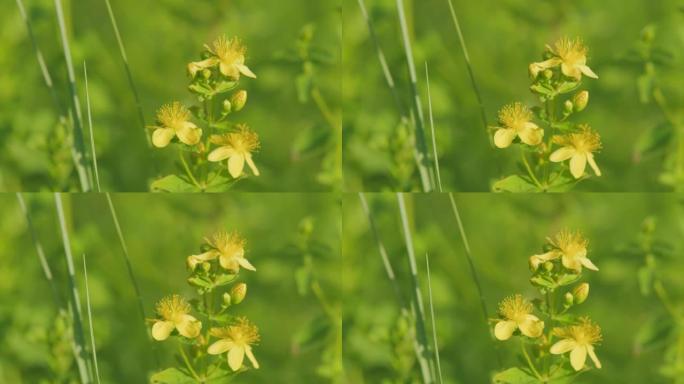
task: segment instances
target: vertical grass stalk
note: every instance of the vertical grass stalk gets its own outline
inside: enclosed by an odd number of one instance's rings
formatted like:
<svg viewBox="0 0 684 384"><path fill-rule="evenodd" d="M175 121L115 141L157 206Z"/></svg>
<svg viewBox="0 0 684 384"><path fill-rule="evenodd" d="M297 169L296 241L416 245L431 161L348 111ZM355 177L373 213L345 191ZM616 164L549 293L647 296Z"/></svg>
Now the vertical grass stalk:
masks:
<svg viewBox="0 0 684 384"><path fill-rule="evenodd" d="M379 250L385 271L391 283L400 306L405 309L408 309L408 306L397 281L395 273L390 261L385 247L381 239L374 219L363 193L359 192L358 194L361 202L362 207L369 221L369 224Z"/></svg>
<svg viewBox="0 0 684 384"><path fill-rule="evenodd" d="M91 183L90 168L87 160L82 125L82 116L76 86L75 74L68 39L61 0L54 0L62 44L63 51L66 63L69 85L71 108L71 116L73 124L73 140L72 155L79 178L82 191L86 192L91 190Z"/></svg>
<svg viewBox="0 0 684 384"><path fill-rule="evenodd" d="M16 195L22 211L26 219L28 229L36 250L37 255L43 271L44 275L50 286L53 296L57 308L62 308L62 305L58 289L46 257L42 246L38 239L34 228L32 219L28 210L28 208L21 194L17 192Z"/></svg>
<svg viewBox="0 0 684 384"><path fill-rule="evenodd" d="M86 294L86 303L89 325L91 342L91 346L93 363L95 371L95 377L98 384L100 384L100 379L96 348L94 331L90 298L87 269L86 261L86 257L84 253L83 258L83 262L84 278Z"/></svg>
<svg viewBox="0 0 684 384"><path fill-rule="evenodd" d="M435 172L436 174L438 191L443 192L439 162L437 151L436 136L435 131L433 114L432 105L432 101L430 89L430 84L428 66L427 61L425 64L426 82L427 86L428 104L429 117L431 130L433 152Z"/></svg>
<svg viewBox="0 0 684 384"><path fill-rule="evenodd" d="M86 64L84 60L83 66L84 70L84 74L86 97L86 102L88 119L90 140L92 154L92 158L95 177L97 192L101 192L101 187L99 178L99 174L97 160L94 138L91 107L89 95L88 80Z"/></svg>
<svg viewBox="0 0 684 384"><path fill-rule="evenodd" d="M59 193L54 193L55 202L63 244L67 268L70 291L71 312L73 320L74 347L74 354L78 369L81 381L84 384L92 383L92 379L88 370L86 361L87 351L85 345L85 340L82 319L82 314L79 296L76 282L74 265L70 242L61 196Z"/></svg>
<svg viewBox="0 0 684 384"><path fill-rule="evenodd" d="M393 76L387 63L386 57L380 45L378 37L373 23L367 11L364 0L357 0L362 14L367 24L371 40L375 48L385 80L392 94L398 111L401 117L407 117L406 109L397 91Z"/></svg>
<svg viewBox="0 0 684 384"><path fill-rule="evenodd" d="M451 0L448 0L451 16L458 35L460 44L473 90L475 92L481 115L484 131L486 133L492 147L494 146L492 137L487 132L488 128L488 124L483 99L472 68L468 51L462 32L459 21Z"/></svg>
<svg viewBox="0 0 684 384"><path fill-rule="evenodd" d="M429 348L427 333L425 326L425 312L418 278L417 265L414 251L412 238L409 226L403 193L396 193L402 225L407 251L412 284L414 316L416 323L416 353L424 383L429 384L434 382L433 376L431 370L431 356Z"/></svg>
<svg viewBox="0 0 684 384"><path fill-rule="evenodd" d="M439 352L436 324L433 301L430 270L429 260L429 256L426 252L426 267L428 283L428 293L431 319L433 336L433 342L435 358L437 369L438 374L439 384L442 384L443 382Z"/></svg>
<svg viewBox="0 0 684 384"><path fill-rule="evenodd" d="M411 43L410 41L403 0L396 0L397 7L403 42L408 68L413 112L412 111L415 130L416 160L424 192L431 192L434 188L434 182L430 173L431 163L428 154L424 129L424 118L417 83L417 78Z"/></svg>

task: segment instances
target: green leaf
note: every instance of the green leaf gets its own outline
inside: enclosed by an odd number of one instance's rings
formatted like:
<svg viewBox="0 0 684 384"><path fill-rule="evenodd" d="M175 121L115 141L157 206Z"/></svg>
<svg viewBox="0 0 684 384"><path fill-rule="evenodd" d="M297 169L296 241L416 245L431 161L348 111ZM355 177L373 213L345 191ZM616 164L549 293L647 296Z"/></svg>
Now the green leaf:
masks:
<svg viewBox="0 0 684 384"><path fill-rule="evenodd" d="M309 94L312 84L312 79L311 75L307 74L300 74L295 79L298 98L300 103L307 103L309 99Z"/></svg>
<svg viewBox="0 0 684 384"><path fill-rule="evenodd" d="M639 160L642 156L652 154L666 148L669 143L671 142L674 132L673 126L668 123L663 123L645 130L638 138L635 144L634 151L635 160Z"/></svg>
<svg viewBox="0 0 684 384"><path fill-rule="evenodd" d="M656 347L666 341L674 329L674 325L670 316L655 316L648 319L640 328L637 332L634 340L637 353L644 349Z"/></svg>
<svg viewBox="0 0 684 384"><path fill-rule="evenodd" d="M176 193L197 192L201 192L201 190L195 186L195 185L176 175L169 175L160 179L153 181L151 185L151 190L154 192L172 192Z"/></svg>
<svg viewBox="0 0 684 384"><path fill-rule="evenodd" d="M643 74L637 78L637 90L638 88L640 102L645 104L650 102L651 96L652 91L654 83L653 75L649 74Z"/></svg>
<svg viewBox="0 0 684 384"><path fill-rule="evenodd" d="M222 274L217 277L214 281L213 285L216 287L223 286L228 284L235 280L235 279L237 275L233 274Z"/></svg>
<svg viewBox="0 0 684 384"><path fill-rule="evenodd" d="M520 193L537 192L540 190L536 185L529 181L527 179L517 175L512 175L500 180L496 181L492 186L492 190L495 192L509 192Z"/></svg>
<svg viewBox="0 0 684 384"><path fill-rule="evenodd" d="M208 376L206 380L206 384L220 384L229 383L234 375L235 374L222 368L218 368L213 370L211 375Z"/></svg>
<svg viewBox="0 0 684 384"><path fill-rule="evenodd" d="M331 330L331 324L325 316L321 315L314 318L304 327L294 334L292 341L293 345L300 353L303 350L311 350L317 346L325 344L326 340L326 336Z"/></svg>
<svg viewBox="0 0 684 384"><path fill-rule="evenodd" d="M216 85L213 92L215 94L219 94L223 93L228 92L236 88L237 84L237 82L233 81L222 81L217 84Z"/></svg>
<svg viewBox="0 0 684 384"><path fill-rule="evenodd" d="M530 280L531 283L536 286L547 287L545 288L555 289L557 286L556 282L546 276L539 275L531 277Z"/></svg>
<svg viewBox="0 0 684 384"><path fill-rule="evenodd" d="M550 179L552 180L548 187L548 192L554 192L558 193L561 192L565 192L569 190L576 185L577 181L576 179L569 175L562 175L556 176L552 174Z"/></svg>
<svg viewBox="0 0 684 384"><path fill-rule="evenodd" d="M580 84L580 82L563 82L558 88L557 86L556 93L559 94L563 94L571 92L575 90Z"/></svg>
<svg viewBox="0 0 684 384"><path fill-rule="evenodd" d="M150 382L153 384L193 384L197 382L194 379L183 372L175 368L170 368L163 371L156 373L151 377Z"/></svg>
<svg viewBox="0 0 684 384"><path fill-rule="evenodd" d="M224 192L230 190L239 179L235 179L229 178L222 176L217 176L212 178L210 177L210 182L206 185L205 190L207 192Z"/></svg>
<svg viewBox="0 0 684 384"><path fill-rule="evenodd" d="M580 277L580 275L574 274L565 274L567 275L563 275L560 279L558 279L557 283L559 286L563 286L571 284L577 281Z"/></svg>
<svg viewBox="0 0 684 384"><path fill-rule="evenodd" d="M645 296L650 295L653 284L654 272L652 268L648 266L644 266L638 269L637 276L638 280L641 294Z"/></svg>
<svg viewBox="0 0 684 384"><path fill-rule="evenodd" d="M538 83L536 83L530 86L530 90L535 93L544 95L549 96L550 96L554 94L554 90L543 85Z"/></svg>
<svg viewBox="0 0 684 384"><path fill-rule="evenodd" d="M519 368L511 368L501 372L495 374L493 378L493 384L536 384L541 383L535 376Z"/></svg>
<svg viewBox="0 0 684 384"><path fill-rule="evenodd" d="M201 277L197 276L193 276L193 277L188 278L188 283L194 286L198 287L207 288L211 288L212 285L211 282Z"/></svg>

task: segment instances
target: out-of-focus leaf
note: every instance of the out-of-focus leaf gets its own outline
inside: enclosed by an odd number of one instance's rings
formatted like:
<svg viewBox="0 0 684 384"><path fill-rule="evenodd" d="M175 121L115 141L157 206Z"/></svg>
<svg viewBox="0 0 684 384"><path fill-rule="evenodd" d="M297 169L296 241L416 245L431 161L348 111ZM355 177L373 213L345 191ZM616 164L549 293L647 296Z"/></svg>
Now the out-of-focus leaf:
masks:
<svg viewBox="0 0 684 384"><path fill-rule="evenodd" d="M199 190L196 186L182 178L176 175L169 175L160 179L153 181L151 185L151 190L154 192L170 192L174 193L193 192L199 192Z"/></svg>
<svg viewBox="0 0 684 384"><path fill-rule="evenodd" d="M638 88L640 102L645 104L650 102L653 85L653 76L649 74L641 74L637 79L637 90Z"/></svg>
<svg viewBox="0 0 684 384"><path fill-rule="evenodd" d="M639 268L637 275L641 294L645 296L650 295L653 283L653 269L647 266Z"/></svg>
<svg viewBox="0 0 684 384"><path fill-rule="evenodd" d="M150 379L152 384L192 384L196 382L194 379L183 372L175 368L170 368L154 374Z"/></svg>
<svg viewBox="0 0 684 384"><path fill-rule="evenodd" d="M665 342L672 331L674 325L670 316L655 316L648 319L638 330L635 337L634 344L635 352L639 353L646 349L653 348L658 346Z"/></svg>
<svg viewBox="0 0 684 384"><path fill-rule="evenodd" d="M668 123L663 123L646 130L639 136L635 144L634 151L634 160L639 161L643 156L655 153L665 149L672 139L674 132L673 126Z"/></svg>
<svg viewBox="0 0 684 384"><path fill-rule="evenodd" d="M519 368L511 368L502 372L495 374L493 378L493 383L498 384L536 384L541 383L536 377L529 373Z"/></svg>
<svg viewBox="0 0 684 384"><path fill-rule="evenodd" d="M331 324L325 316L318 316L313 319L305 326L296 333L295 334L292 341L294 349L299 352L312 349L325 342L326 336L331 328Z"/></svg>
<svg viewBox="0 0 684 384"><path fill-rule="evenodd" d="M512 175L505 178L501 180L497 181L493 184L492 188L494 192L514 192L518 193L533 192L537 192L539 191L538 187L531 182L524 178L520 176L516 175Z"/></svg>

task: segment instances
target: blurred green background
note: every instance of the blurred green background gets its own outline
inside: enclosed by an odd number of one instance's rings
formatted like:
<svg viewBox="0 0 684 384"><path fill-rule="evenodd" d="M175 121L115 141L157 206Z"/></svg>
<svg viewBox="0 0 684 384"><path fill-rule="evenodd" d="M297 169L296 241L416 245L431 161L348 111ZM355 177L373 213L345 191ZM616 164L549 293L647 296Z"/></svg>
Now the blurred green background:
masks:
<svg viewBox="0 0 684 384"><path fill-rule="evenodd" d="M250 94L249 106L239 116L261 135L262 150L254 157L263 175L238 183L237 190L260 191L319 191L339 189L341 156L335 149L341 139L338 131L330 127L311 100L300 102L296 82L304 67L298 55L297 39L305 26L312 25L315 31L312 45L326 56L313 69L314 81L337 119L340 111L340 47L341 37L340 6L338 0L250 1L246 0L208 1L161 0L157 1L111 0L141 100L147 124L153 125L156 111L162 104L175 100L192 103L193 99L187 88L186 64L198 59L203 46L222 34L241 37L248 48L247 63L260 78L240 82ZM84 116L85 94L82 62L87 62L96 146L103 189L114 191L147 191L153 179L174 172L175 150L148 150L104 1L62 0ZM76 190L65 128L59 128L53 101L45 84L16 1L3 1L0 5L0 117L0 191ZM66 106L69 100L66 71L53 0L23 0L62 104Z"/></svg>
<svg viewBox="0 0 684 384"><path fill-rule="evenodd" d="M495 125L498 110L505 104L520 101L534 106L537 101L529 90L528 63L540 60L545 45L565 35L582 37L589 48L589 65L600 76L599 80L584 81L583 85L591 94L589 107L578 116L601 133L604 148L596 158L605 176L582 183L578 189L586 191L654 191L670 189L657 182L668 150L663 142L670 131L662 127L667 120L653 102L642 103L637 82L645 67L639 58L639 42L644 26L655 26L655 82L660 85L680 131L684 130L683 87L684 14L681 0L607 0L603 1L581 0L489 0L475 1L453 0L482 96L489 125ZM517 149L497 150L490 148L449 8L447 0L404 0L418 76L418 85L427 119L427 94L424 63L429 64L437 144L444 188L453 191L488 191L493 181L516 172ZM345 170L345 188L350 191L419 190L408 129L399 126L399 114L384 77L357 0L344 0L343 79ZM409 106L410 98L407 68L395 0L365 0L404 105ZM647 80L640 80L643 93L649 94Z"/></svg>
<svg viewBox="0 0 684 384"><path fill-rule="evenodd" d="M581 230L589 241L589 256L601 270L582 274L591 287L588 301L572 309L575 313L588 315L602 327L604 340L596 350L604 368L582 374L574 383L681 383L684 359L682 326L673 326L664 306L653 294L642 296L639 283L646 257L638 246L643 221L650 216L655 222L653 266L680 317L684 314L684 288L681 277L684 261L681 239L684 232L683 196L631 194L567 194L555 196L524 196L481 194L459 194L454 198L459 207L490 317L495 318L498 303L507 296L518 292L532 299L539 293L529 284L528 257L541 251L546 239L564 228ZM438 342L445 383L488 383L492 373L498 370L496 354L500 354L504 368L517 365L518 342L493 342L483 318L479 297L469 269L460 235L447 195L414 195L406 197L424 302L428 312L425 254L429 255ZM393 383L420 382L411 341L398 319L399 310L392 286L386 274L367 218L356 195L346 195L344 202L343 241L344 283L344 364L350 383ZM410 298L410 277L396 196L388 194L365 194L405 298ZM662 376L669 365L670 379ZM428 336L432 336L428 316Z"/></svg>
<svg viewBox="0 0 684 384"><path fill-rule="evenodd" d="M249 285L247 298L232 312L246 316L260 328L261 342L253 350L262 367L240 375L236 381L247 383L331 382L340 375L339 314L335 320L327 316L322 304L308 287L315 281L320 285L327 304L337 313L341 310L340 243L341 224L338 199L327 195L272 194L190 195L121 194L113 196L135 274L139 282L147 317L153 318L154 303L171 292L193 297L195 293L186 283L185 257L198 253L204 237L218 230L238 230L247 240L247 256L257 268L257 272L240 274L240 279ZM76 275L84 310L85 303L82 255L86 253L99 367L103 383L143 383L155 369L153 354L141 321L135 296L104 194L63 196L75 260ZM73 356L69 346L56 348L54 323L57 311L16 198L10 194L0 195L0 206L5 213L0 221L0 240L4 245L0 258L0 334L4 346L0 351L0 383L72 383L57 379L60 366L75 375L75 368L68 365ZM52 194L32 195L24 195L32 213L35 228L55 277L63 303L68 293L65 259ZM161 354L161 367L174 366L172 355L176 350L175 340L156 344Z"/></svg>

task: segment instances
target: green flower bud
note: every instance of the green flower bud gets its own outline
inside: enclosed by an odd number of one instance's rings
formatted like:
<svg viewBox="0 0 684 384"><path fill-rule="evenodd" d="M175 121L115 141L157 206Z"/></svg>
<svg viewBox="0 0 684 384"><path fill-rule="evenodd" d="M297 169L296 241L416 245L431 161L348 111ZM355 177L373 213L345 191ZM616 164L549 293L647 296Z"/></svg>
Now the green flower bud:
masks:
<svg viewBox="0 0 684 384"><path fill-rule="evenodd" d="M231 303L236 305L241 303L244 299L246 295L247 291L247 286L245 283L241 283L236 285L231 289L230 293L231 299L232 297Z"/></svg>
<svg viewBox="0 0 684 384"><path fill-rule="evenodd" d="M547 70L544 70L543 74L546 79L551 79L553 75L553 71L549 69L545 69Z"/></svg>
<svg viewBox="0 0 684 384"><path fill-rule="evenodd" d="M580 92L579 92L574 96L573 100L575 111L579 112L585 109L588 103L589 99L589 92L585 90L584 90Z"/></svg>
<svg viewBox="0 0 684 384"><path fill-rule="evenodd" d="M227 307L231 305L231 297L229 293L225 293L222 295L223 305L225 307Z"/></svg>
<svg viewBox="0 0 684 384"><path fill-rule="evenodd" d="M573 110L574 106L572 101L568 100L567 99L564 103L564 112L567 114L571 113Z"/></svg>
<svg viewBox="0 0 684 384"><path fill-rule="evenodd" d="M544 269L549 272L553 270L553 263L549 261L548 261L544 263Z"/></svg>
<svg viewBox="0 0 684 384"><path fill-rule="evenodd" d="M568 292L564 295L564 305L565 307L569 307L573 305L574 299L574 297L572 293Z"/></svg>
<svg viewBox="0 0 684 384"><path fill-rule="evenodd" d="M243 109L247 101L247 97L248 97L247 91L243 90L241 90L237 92L231 97L231 102L233 106L233 110L237 112Z"/></svg>
<svg viewBox="0 0 684 384"><path fill-rule="evenodd" d="M211 264L208 262L203 262L201 265L202 269L206 272L208 272L211 268Z"/></svg>
<svg viewBox="0 0 684 384"><path fill-rule="evenodd" d="M211 76L211 70L207 69L203 69L201 73L202 73L202 75L205 79L209 79Z"/></svg>
<svg viewBox="0 0 684 384"><path fill-rule="evenodd" d="M224 100L223 105L223 112L224 114L228 114L231 113L232 109L232 105L230 101L231 100Z"/></svg>
<svg viewBox="0 0 684 384"><path fill-rule="evenodd" d="M573 291L573 296L575 297L575 301L578 305L582 303L587 299L589 292L590 287L589 284L585 282L577 286Z"/></svg>

